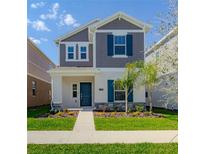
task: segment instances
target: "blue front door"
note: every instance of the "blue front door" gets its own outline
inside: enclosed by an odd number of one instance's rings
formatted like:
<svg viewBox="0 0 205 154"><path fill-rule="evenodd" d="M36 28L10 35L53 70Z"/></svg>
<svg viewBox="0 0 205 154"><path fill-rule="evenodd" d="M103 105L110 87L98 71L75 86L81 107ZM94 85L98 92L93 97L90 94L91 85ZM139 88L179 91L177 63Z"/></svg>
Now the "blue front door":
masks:
<svg viewBox="0 0 205 154"><path fill-rule="evenodd" d="M87 82L82 82L84 83L80 83L80 105L83 106L91 106L92 102L92 92L91 83Z"/></svg>

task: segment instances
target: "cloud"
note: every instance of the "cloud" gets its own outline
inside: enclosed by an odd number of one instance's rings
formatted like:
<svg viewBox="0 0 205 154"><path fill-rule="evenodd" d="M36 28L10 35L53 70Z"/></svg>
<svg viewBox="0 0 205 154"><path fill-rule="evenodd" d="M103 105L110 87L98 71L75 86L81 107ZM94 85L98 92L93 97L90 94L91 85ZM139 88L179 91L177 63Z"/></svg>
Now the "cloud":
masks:
<svg viewBox="0 0 205 154"><path fill-rule="evenodd" d="M76 20L71 16L73 15L67 14L65 15L63 20L65 24L69 26L70 25L71 25L75 24Z"/></svg>
<svg viewBox="0 0 205 154"><path fill-rule="evenodd" d="M28 38L36 44L40 44L42 42L40 40L33 37L30 37Z"/></svg>
<svg viewBox="0 0 205 154"><path fill-rule="evenodd" d="M81 25L79 23L75 23L74 25L73 23L73 27L79 27Z"/></svg>
<svg viewBox="0 0 205 154"><path fill-rule="evenodd" d="M30 41L31 39L36 45L37 43L37 45L42 43L43 42L41 41L46 42L49 40L46 38L41 37L40 39L37 39L33 37L29 37Z"/></svg>
<svg viewBox="0 0 205 154"><path fill-rule="evenodd" d="M43 21L39 20L34 21L30 21L28 18L27 23L32 25L32 29L33 28L38 31L48 31L46 32L51 31L46 25Z"/></svg>
<svg viewBox="0 0 205 154"><path fill-rule="evenodd" d="M70 14L62 14L59 16L60 20L59 25L62 26L66 25L69 26L77 27L81 25L78 23L77 24L77 20Z"/></svg>
<svg viewBox="0 0 205 154"><path fill-rule="evenodd" d="M32 3L30 6L30 7L35 9L45 6L46 3L44 2L40 2L36 3Z"/></svg>
<svg viewBox="0 0 205 154"><path fill-rule="evenodd" d="M56 19L57 17L58 11L60 7L59 3L55 3L51 6L53 7L48 11L50 12L46 14L42 14L41 13L40 18L44 20L49 19Z"/></svg>

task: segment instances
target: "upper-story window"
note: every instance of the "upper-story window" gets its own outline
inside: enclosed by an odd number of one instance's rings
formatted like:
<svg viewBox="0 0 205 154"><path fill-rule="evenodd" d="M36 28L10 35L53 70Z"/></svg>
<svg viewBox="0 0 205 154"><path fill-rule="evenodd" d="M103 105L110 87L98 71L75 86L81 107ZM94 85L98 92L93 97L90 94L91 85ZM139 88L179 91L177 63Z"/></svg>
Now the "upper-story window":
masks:
<svg viewBox="0 0 205 154"><path fill-rule="evenodd" d="M87 50L86 46L81 46L80 49L80 59L87 59Z"/></svg>
<svg viewBox="0 0 205 154"><path fill-rule="evenodd" d="M68 42L70 43L66 44L66 61L87 61L89 60L88 51L89 53L88 48L88 43L86 42L70 42L72 43Z"/></svg>
<svg viewBox="0 0 205 154"><path fill-rule="evenodd" d="M67 59L71 60L76 58L73 56L75 55L74 52L74 46L68 46L67 49Z"/></svg>
<svg viewBox="0 0 205 154"><path fill-rule="evenodd" d="M123 55L126 55L126 36L114 36L114 55L121 55L119 56Z"/></svg>

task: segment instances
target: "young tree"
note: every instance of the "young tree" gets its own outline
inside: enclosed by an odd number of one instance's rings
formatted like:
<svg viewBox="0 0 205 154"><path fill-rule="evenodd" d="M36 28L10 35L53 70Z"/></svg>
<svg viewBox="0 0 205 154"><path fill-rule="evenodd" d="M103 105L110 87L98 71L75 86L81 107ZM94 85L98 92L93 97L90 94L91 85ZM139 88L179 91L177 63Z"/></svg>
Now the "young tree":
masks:
<svg viewBox="0 0 205 154"><path fill-rule="evenodd" d="M152 94L155 87L158 81L158 75L157 77L158 69L157 64L155 63L146 63L143 65L142 66L141 62L136 62L136 66L137 66L141 67L138 74L139 74L139 77L141 84L145 85L148 91L148 98L150 109L150 113L152 113Z"/></svg>
<svg viewBox="0 0 205 154"><path fill-rule="evenodd" d="M128 110L128 97L131 93L133 90L134 85L136 80L138 76L138 71L136 71L136 64L134 63L130 63L126 65L126 68L124 73L121 79L119 79L114 83L116 84L118 84L114 86L118 86L125 90L125 111L127 114Z"/></svg>

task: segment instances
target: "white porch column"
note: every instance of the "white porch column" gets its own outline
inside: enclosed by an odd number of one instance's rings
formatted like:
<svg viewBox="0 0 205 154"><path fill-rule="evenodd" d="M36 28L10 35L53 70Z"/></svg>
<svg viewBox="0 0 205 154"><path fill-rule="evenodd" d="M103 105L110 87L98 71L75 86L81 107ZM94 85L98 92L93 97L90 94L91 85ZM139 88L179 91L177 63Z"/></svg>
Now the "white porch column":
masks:
<svg viewBox="0 0 205 154"><path fill-rule="evenodd" d="M62 76L58 75L53 76L51 77L52 79L52 99L54 104L62 104Z"/></svg>

